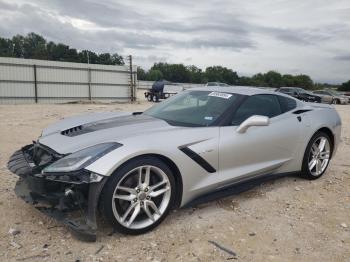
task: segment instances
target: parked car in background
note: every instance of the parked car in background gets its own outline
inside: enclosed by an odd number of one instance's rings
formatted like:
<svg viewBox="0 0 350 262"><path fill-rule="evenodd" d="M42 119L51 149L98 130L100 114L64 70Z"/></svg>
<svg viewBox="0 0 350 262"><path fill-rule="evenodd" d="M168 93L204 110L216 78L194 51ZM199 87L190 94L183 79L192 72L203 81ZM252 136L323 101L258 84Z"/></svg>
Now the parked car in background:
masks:
<svg viewBox="0 0 350 262"><path fill-rule="evenodd" d="M314 102L319 103L323 102L321 96L317 95L298 87L281 87L276 90L276 92L287 94L300 100L307 102Z"/></svg>
<svg viewBox="0 0 350 262"><path fill-rule="evenodd" d="M273 87L256 87L264 90L271 91L272 92L277 90L277 88Z"/></svg>
<svg viewBox="0 0 350 262"><path fill-rule="evenodd" d="M219 82L209 82L205 85L208 86L230 86L228 84Z"/></svg>
<svg viewBox="0 0 350 262"><path fill-rule="evenodd" d="M323 104L324 103L332 104L334 103L333 98L333 96L327 93L322 90L316 90L318 91L313 91L313 93L318 95L321 96Z"/></svg>
<svg viewBox="0 0 350 262"><path fill-rule="evenodd" d="M345 92L342 94L348 98L348 103L350 103L350 92Z"/></svg>
<svg viewBox="0 0 350 262"><path fill-rule="evenodd" d="M349 102L349 98L333 90L328 89L326 90L318 90L313 92L314 94L323 96L324 99L328 99L326 100L331 102L328 103L339 104L348 104Z"/></svg>

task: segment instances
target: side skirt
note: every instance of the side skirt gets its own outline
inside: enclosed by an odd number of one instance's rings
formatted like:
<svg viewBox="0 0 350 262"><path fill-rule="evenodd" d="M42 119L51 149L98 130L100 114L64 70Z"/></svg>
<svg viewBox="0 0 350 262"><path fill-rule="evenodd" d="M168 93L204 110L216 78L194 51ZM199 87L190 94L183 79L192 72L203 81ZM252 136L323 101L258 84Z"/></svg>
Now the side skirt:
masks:
<svg viewBox="0 0 350 262"><path fill-rule="evenodd" d="M232 183L226 187L221 187L221 188L210 193L205 194L198 197L183 206L183 208L192 207L201 204L217 200L226 197L239 194L246 191L250 190L255 187L260 185L265 182L280 179L286 177L297 176L299 172L287 172L289 173L268 174L246 179L244 180L240 180L232 184Z"/></svg>

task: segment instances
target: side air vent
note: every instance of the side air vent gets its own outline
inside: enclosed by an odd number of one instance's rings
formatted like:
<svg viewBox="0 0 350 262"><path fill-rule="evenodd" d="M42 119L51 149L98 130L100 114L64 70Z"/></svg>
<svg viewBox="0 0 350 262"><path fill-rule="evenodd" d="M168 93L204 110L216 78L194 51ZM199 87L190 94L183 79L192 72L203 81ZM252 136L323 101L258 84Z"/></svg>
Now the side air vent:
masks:
<svg viewBox="0 0 350 262"><path fill-rule="evenodd" d="M81 125L65 130L62 131L61 134L67 136L75 136L77 135L82 131L83 127L84 126Z"/></svg>
<svg viewBox="0 0 350 262"><path fill-rule="evenodd" d="M292 113L294 114L300 114L310 111L312 111L312 109L300 109L302 110L297 110Z"/></svg>
<svg viewBox="0 0 350 262"><path fill-rule="evenodd" d="M191 148L185 147L180 147L179 149L189 157L195 162L208 172L211 173L215 173L216 171L216 169L212 166L203 158L198 154L190 149Z"/></svg>

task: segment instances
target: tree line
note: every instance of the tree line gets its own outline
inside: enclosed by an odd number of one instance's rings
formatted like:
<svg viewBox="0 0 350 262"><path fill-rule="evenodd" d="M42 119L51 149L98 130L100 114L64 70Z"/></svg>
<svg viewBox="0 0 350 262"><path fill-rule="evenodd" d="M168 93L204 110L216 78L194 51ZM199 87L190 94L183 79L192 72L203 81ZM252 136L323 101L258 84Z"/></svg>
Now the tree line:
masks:
<svg viewBox="0 0 350 262"><path fill-rule="evenodd" d="M350 91L350 80L338 86L334 85L315 83L308 75L302 74L297 75L285 74L281 74L275 71L269 71L265 73L259 73L250 77L244 76L239 76L234 70L221 66L212 66L208 67L204 70L194 65L186 66L182 64L156 63L149 70L145 70L139 67L137 71L138 79L142 80L157 81L155 80L165 79L172 82L193 83L221 82L231 85L239 85L265 87L273 87L275 88L283 86L300 87L307 89L337 88L342 91ZM16 35L11 38L0 38L0 57L11 57L73 62L112 65L124 65L123 57L117 53L112 54L108 53L104 53L98 54L89 50L82 50L80 51L65 44L48 41L40 35L34 33L30 33L25 36L20 35Z"/></svg>
<svg viewBox="0 0 350 262"><path fill-rule="evenodd" d="M265 73L259 73L250 77L244 76L239 76L234 70L221 66L211 66L203 70L193 65L187 66L180 64L156 63L147 71L139 67L137 74L139 80L143 80L154 81L164 79L174 82L197 83L220 82L232 85L252 86L277 88L282 86L295 87L301 87L307 89L342 88L345 83L340 86L327 84L315 83L308 75L302 74L297 75L285 74L281 74L275 71L269 71Z"/></svg>
<svg viewBox="0 0 350 262"><path fill-rule="evenodd" d="M0 57L8 57L21 58L34 59L58 61L85 63L110 65L120 65L124 64L123 57L116 53L112 54L108 53L104 53L98 54L89 50L84 50L80 51L67 45L60 43L55 43L51 41L48 42L44 37L34 33L30 33L25 36L20 35L16 35L9 39L0 37Z"/></svg>

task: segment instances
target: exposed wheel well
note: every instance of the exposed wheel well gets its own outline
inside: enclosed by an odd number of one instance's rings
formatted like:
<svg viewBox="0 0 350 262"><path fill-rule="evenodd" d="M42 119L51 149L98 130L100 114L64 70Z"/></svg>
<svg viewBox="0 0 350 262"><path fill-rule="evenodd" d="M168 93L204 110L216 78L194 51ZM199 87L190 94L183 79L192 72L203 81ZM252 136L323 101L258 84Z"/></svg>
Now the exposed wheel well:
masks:
<svg viewBox="0 0 350 262"><path fill-rule="evenodd" d="M170 159L169 158L159 154L142 154L144 155L139 155L128 160L119 166L114 172L120 168L122 166L133 160L144 157L154 157L159 159L163 161L171 170L173 172L176 186L175 191L176 189L176 195L175 199L174 208L176 208L180 207L182 198L183 190L183 186L182 177L180 172L176 164Z"/></svg>
<svg viewBox="0 0 350 262"><path fill-rule="evenodd" d="M319 132L323 132L325 133L330 137L331 141L331 146L332 150L330 158L331 157L332 157L334 146L335 142L334 139L334 135L330 129L326 127L324 127L316 131Z"/></svg>

